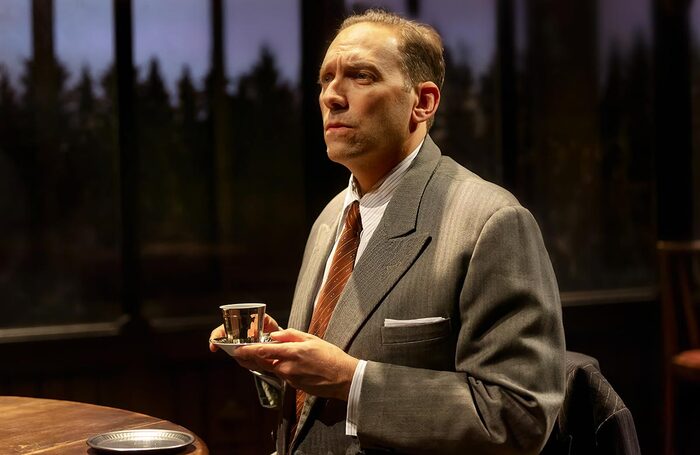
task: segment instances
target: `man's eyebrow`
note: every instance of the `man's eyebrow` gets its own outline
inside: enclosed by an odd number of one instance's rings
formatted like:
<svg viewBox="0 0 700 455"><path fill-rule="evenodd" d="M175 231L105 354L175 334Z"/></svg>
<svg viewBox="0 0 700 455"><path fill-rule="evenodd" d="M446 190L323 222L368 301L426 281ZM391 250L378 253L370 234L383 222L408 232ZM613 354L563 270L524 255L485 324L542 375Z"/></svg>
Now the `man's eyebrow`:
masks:
<svg viewBox="0 0 700 455"><path fill-rule="evenodd" d="M355 62L349 62L345 63L345 67L350 70L356 71L361 70L368 70L373 72L377 74L381 74L379 67L373 63L368 61L359 61ZM320 81L325 73L327 73L327 65L323 65L319 70L319 75L318 79Z"/></svg>
<svg viewBox="0 0 700 455"><path fill-rule="evenodd" d="M376 73L380 73L379 67L373 63L368 61L363 61L359 62L348 62L347 67L353 70L368 70L372 71Z"/></svg>

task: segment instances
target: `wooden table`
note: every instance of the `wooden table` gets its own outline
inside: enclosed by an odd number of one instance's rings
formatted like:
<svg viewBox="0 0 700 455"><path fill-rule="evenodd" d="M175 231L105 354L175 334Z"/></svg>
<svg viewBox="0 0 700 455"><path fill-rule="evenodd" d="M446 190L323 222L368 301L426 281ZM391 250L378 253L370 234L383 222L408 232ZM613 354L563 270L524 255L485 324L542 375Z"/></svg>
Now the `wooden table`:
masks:
<svg viewBox="0 0 700 455"><path fill-rule="evenodd" d="M86 441L89 437L105 432L119 430L156 428L182 431L192 434L196 441L176 454L188 454L205 455L209 453L205 443L190 431L171 422L146 415L125 410L76 402L22 397L0 396L0 454L93 454L98 453L87 446Z"/></svg>

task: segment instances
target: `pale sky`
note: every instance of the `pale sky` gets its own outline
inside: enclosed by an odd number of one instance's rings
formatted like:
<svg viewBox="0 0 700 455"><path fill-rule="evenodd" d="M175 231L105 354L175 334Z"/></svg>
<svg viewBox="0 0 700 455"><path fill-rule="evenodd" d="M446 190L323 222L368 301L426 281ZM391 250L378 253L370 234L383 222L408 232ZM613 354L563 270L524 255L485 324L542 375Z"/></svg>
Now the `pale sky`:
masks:
<svg viewBox="0 0 700 455"><path fill-rule="evenodd" d="M168 87L172 90L184 66L188 65L196 85L201 88L210 58L210 21L209 2L201 0L133 0L134 50L135 62L143 78L149 58L157 56ZM225 56L228 75L233 82L243 73L249 71L258 58L261 46L267 45L275 55L284 79L297 84L300 64L300 31L299 0L224 0ZM113 24L111 0L55 0L55 47L57 56L68 68L72 75L71 84L75 83L83 65L88 65L94 77L101 75L113 60ZM495 48L495 0L423 0L419 19L434 25L443 35L446 45L457 59L465 58L477 73L483 72L493 60ZM635 35L641 33L651 40L650 31L652 26L650 0L599 0L599 19L600 55L603 62L612 42L616 42L624 47L631 44ZM0 0L0 62L15 83L23 70L22 62L31 55L30 36L30 0ZM360 2L386 7L401 13L406 13L405 0L378 0ZM696 3L691 12L693 24L700 24L700 8ZM516 33L522 38L524 24L518 22ZM528 0L515 0L519 9ZM346 5L354 4L354 0L346 0Z"/></svg>
<svg viewBox="0 0 700 455"><path fill-rule="evenodd" d="M210 19L209 2L201 0L133 0L134 57L140 76L144 77L150 57L157 57L169 87L173 89L185 65L189 66L193 78L200 88L210 60ZM267 45L275 55L284 79L294 82L298 80L300 57L300 26L298 0L224 0L225 49L228 74L233 79L248 71L258 59L261 46ZM57 58L66 65L71 73L71 84L75 82L82 66L87 64L94 76L102 74L113 60L113 21L111 0L55 0L55 47ZM5 66L15 84L23 70L23 61L31 55L30 0L1 0L0 7L0 65Z"/></svg>

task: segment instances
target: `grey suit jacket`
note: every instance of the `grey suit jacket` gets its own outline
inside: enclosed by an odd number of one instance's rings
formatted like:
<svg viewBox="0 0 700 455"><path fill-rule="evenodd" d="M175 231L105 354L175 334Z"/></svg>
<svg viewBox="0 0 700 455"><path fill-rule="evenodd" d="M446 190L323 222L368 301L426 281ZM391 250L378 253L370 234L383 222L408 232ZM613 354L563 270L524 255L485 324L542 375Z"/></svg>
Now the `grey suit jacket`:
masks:
<svg viewBox="0 0 700 455"><path fill-rule="evenodd" d="M601 372L598 361L594 358L577 352L567 351L565 356L566 360L566 391L563 405L552 433L541 455L640 455L640 449L633 417L631 412Z"/></svg>
<svg viewBox="0 0 700 455"><path fill-rule="evenodd" d="M482 179L441 154L429 136L391 200L378 227L358 262L329 323L325 339L368 363L362 383L357 438L345 436L346 402L308 397L291 444L293 453L371 453L375 452L487 454L536 453L542 448L554 423L564 396L564 340L557 283L538 227L530 213L507 191ZM316 221L309 236L295 292L288 326L302 330L308 329L316 294L321 284L324 267L333 243L343 199L342 192L328 204ZM385 327L385 318L412 319L438 316L446 320L417 327ZM290 442L285 439L288 423L285 416L278 430L278 453L286 453Z"/></svg>

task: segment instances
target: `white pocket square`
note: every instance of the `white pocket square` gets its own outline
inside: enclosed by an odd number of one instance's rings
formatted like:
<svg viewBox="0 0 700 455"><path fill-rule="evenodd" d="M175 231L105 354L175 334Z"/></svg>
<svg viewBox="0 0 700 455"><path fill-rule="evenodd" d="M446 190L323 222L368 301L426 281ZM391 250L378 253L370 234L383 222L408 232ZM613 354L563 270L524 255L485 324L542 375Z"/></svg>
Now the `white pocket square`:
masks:
<svg viewBox="0 0 700 455"><path fill-rule="evenodd" d="M417 326L435 323L446 320L446 318L442 317L425 317L427 318L409 319L405 319L403 320L386 318L384 321L384 327L404 327Z"/></svg>

